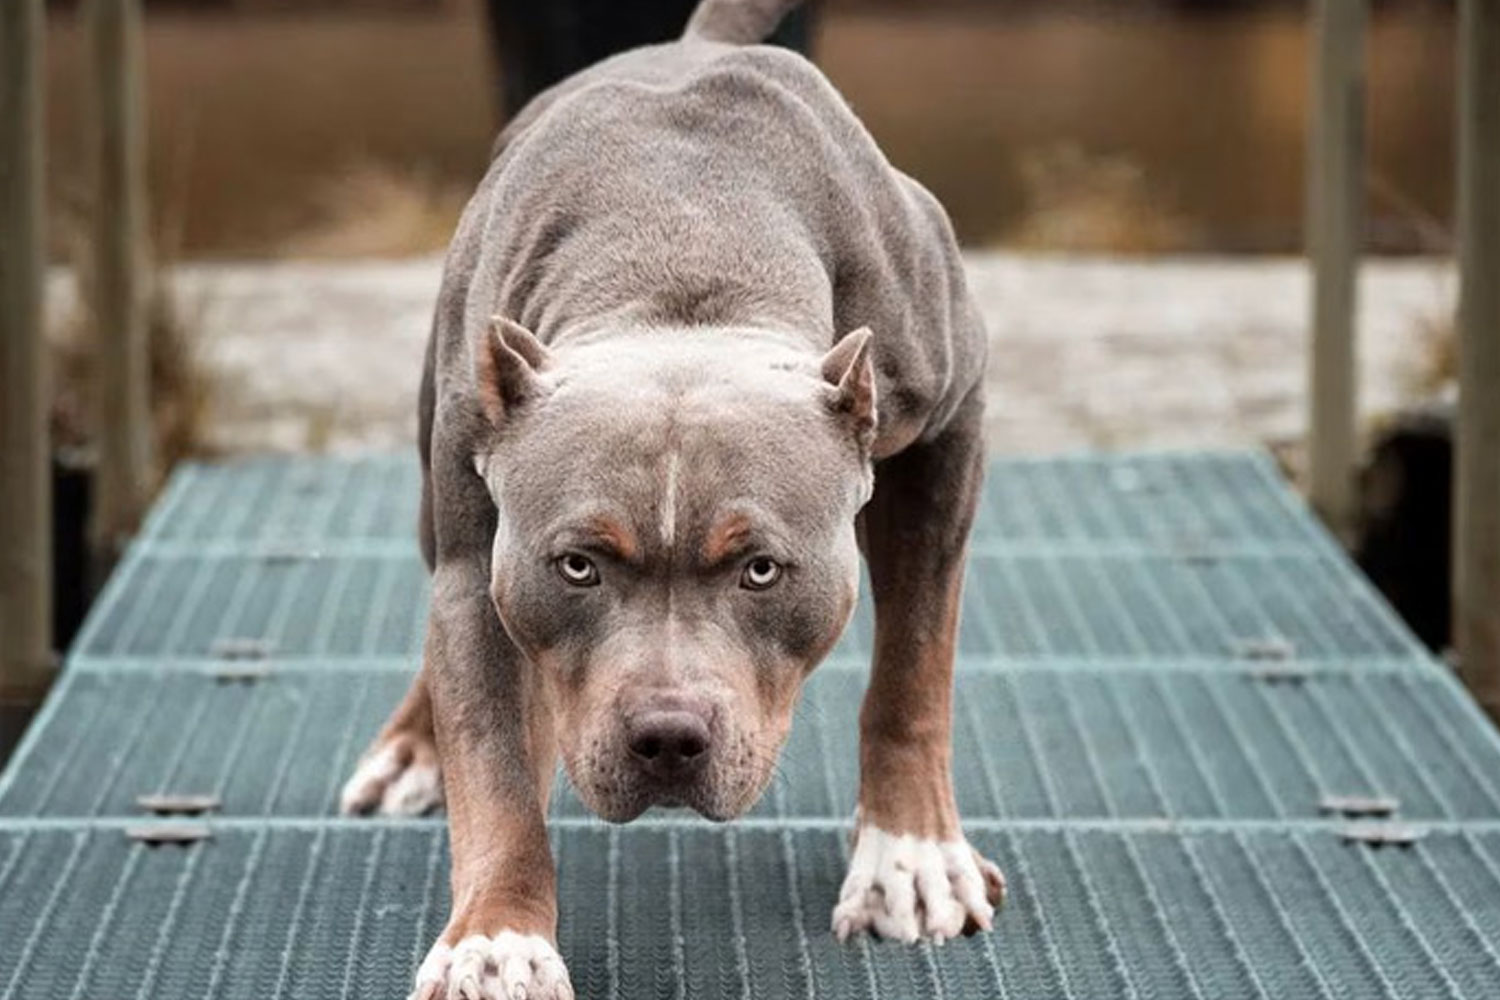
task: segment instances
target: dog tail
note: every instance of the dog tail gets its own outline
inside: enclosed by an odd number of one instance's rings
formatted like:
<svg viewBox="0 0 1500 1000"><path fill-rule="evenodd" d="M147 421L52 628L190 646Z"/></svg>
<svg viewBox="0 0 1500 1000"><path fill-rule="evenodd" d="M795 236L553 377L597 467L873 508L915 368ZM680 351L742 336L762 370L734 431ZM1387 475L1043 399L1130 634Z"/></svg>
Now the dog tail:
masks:
<svg viewBox="0 0 1500 1000"><path fill-rule="evenodd" d="M694 39L733 44L753 44L763 41L772 34L785 15L802 0L701 0L691 16L684 32L684 39Z"/></svg>

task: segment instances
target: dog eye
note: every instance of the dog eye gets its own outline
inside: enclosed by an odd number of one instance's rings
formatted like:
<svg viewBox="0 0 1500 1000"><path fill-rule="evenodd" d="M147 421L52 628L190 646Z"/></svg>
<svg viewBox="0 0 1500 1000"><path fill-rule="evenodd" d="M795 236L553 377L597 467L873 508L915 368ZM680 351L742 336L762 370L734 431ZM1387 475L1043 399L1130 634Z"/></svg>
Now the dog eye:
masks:
<svg viewBox="0 0 1500 1000"><path fill-rule="evenodd" d="M768 557L758 557L747 564L742 574L741 586L747 589L756 590L764 590L774 585L780 578L782 571L781 565Z"/></svg>
<svg viewBox="0 0 1500 1000"><path fill-rule="evenodd" d="M568 553L555 560L555 565L560 576L571 585L581 587L596 586L600 581L599 571L591 559L577 553Z"/></svg>

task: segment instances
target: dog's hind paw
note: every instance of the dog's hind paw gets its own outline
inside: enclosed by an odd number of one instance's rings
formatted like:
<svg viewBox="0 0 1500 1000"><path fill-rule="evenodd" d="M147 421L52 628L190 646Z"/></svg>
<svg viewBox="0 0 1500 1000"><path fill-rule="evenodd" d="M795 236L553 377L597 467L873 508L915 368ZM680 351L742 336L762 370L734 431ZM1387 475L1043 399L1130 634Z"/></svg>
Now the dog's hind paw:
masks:
<svg viewBox="0 0 1500 1000"><path fill-rule="evenodd" d="M833 913L833 931L840 941L863 931L910 943L926 937L936 943L976 930L989 930L996 907L1003 902L1005 883L999 868L976 852L963 838L941 841L887 833L869 824L859 828L849 870Z"/></svg>
<svg viewBox="0 0 1500 1000"><path fill-rule="evenodd" d="M502 931L495 936L471 935L452 947L440 941L433 946L417 971L415 987L408 1000L574 1000L575 995L564 963L550 943L538 936Z"/></svg>
<svg viewBox="0 0 1500 1000"><path fill-rule="evenodd" d="M340 798L340 812L349 815L377 812L386 815L419 816L443 805L443 788L435 746L428 740L406 734L397 734L377 744L361 761L343 787Z"/></svg>

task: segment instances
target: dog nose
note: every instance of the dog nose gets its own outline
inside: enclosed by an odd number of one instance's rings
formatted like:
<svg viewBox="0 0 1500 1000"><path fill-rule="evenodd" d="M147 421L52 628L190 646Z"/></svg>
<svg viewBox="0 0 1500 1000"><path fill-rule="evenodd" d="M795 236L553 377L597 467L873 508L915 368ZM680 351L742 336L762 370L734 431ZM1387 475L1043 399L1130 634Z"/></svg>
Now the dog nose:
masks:
<svg viewBox="0 0 1500 1000"><path fill-rule="evenodd" d="M664 778L678 777L702 764L707 757L711 746L711 736L707 719L698 713L679 709L649 710L633 716L628 724L628 748L633 757L656 776Z"/></svg>

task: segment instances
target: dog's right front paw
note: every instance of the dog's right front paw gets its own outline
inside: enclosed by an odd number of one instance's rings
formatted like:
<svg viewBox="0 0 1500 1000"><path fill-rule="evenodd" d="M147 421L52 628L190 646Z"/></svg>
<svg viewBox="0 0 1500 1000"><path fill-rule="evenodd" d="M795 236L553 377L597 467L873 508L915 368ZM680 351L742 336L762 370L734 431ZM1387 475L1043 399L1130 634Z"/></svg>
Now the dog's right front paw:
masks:
<svg viewBox="0 0 1500 1000"><path fill-rule="evenodd" d="M912 943L923 938L939 943L970 931L991 929L995 908L1003 903L1006 882L998 866L976 852L962 837L945 841L921 838L910 835L894 836L868 823L858 828L853 856L833 916L833 931L840 941L867 930L884 937Z"/></svg>
<svg viewBox="0 0 1500 1000"><path fill-rule="evenodd" d="M538 936L502 931L494 936L470 935L451 947L440 940L432 948L419 968L410 1000L574 1000L575 995L564 963L550 943Z"/></svg>
<svg viewBox="0 0 1500 1000"><path fill-rule="evenodd" d="M340 799L340 811L348 816L376 812L387 815L420 816L443 805L443 789L436 748L430 739L407 733L398 733L377 744L361 761L343 787Z"/></svg>

